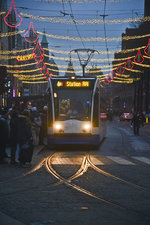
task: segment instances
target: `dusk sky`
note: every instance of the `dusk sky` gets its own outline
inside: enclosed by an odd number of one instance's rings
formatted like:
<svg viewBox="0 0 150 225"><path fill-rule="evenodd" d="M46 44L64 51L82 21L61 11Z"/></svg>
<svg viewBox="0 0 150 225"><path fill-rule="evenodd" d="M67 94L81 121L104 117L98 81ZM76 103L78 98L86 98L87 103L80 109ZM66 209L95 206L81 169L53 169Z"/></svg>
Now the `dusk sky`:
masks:
<svg viewBox="0 0 150 225"><path fill-rule="evenodd" d="M92 24L84 23L83 25L77 24L77 20L86 20L90 21L93 19L98 19L102 20L102 16L100 16L104 14L104 1L90 1L86 3L74 3L74 1L68 1L62 0L62 2L46 0L15 0L15 4L18 12L22 13L26 13L33 16L46 17L53 17L53 22L43 21L40 17L39 19L27 18L23 18L23 23L19 26L19 30L27 30L31 20L34 26L35 30L41 32L45 29L46 34L69 37L74 37L79 38L79 41L68 40L64 40L56 38L51 38L47 37L49 44L49 49L64 51L70 51L74 49L87 48L94 49L98 51L106 51L106 47L104 27L103 23L96 24ZM134 23L128 22L124 23L123 20L127 20L132 18L135 19L139 17L143 17L144 13L144 0L123 0L113 1L107 0L105 14L107 14L106 20L106 37L109 38L118 37L120 40L110 41L107 42L108 50L113 51L120 50L121 46L121 35L124 33L126 28L136 27L138 23ZM91 38L100 37L104 39L103 41L84 41L83 39L88 37ZM107 20L121 20L120 23L113 24L115 23L108 24ZM69 55L58 54L54 53L55 56L60 57L64 57L69 59ZM58 64L67 65L67 62L60 60L54 60ZM98 56L98 57L103 59L107 59L107 54L103 54ZM66 24L62 21L67 19L73 23L71 24ZM58 19L64 19L60 22L55 23L54 18ZM110 63L114 55L109 53ZM12 1L8 0L8 10ZM101 62L98 66L108 63L105 60L105 63ZM66 13L65 17L61 12ZM43 35L39 35L41 41L42 36ZM73 22L73 18L76 23ZM97 55L93 57L97 57Z"/></svg>

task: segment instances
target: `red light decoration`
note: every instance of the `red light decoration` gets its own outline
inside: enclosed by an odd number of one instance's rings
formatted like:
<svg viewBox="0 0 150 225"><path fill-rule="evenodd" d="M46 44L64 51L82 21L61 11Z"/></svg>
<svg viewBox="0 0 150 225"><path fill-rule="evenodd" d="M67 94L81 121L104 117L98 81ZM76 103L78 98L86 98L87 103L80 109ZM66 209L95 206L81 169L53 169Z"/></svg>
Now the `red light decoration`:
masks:
<svg viewBox="0 0 150 225"><path fill-rule="evenodd" d="M116 68L117 73L121 74L124 73L125 69L121 66L123 65L119 65L117 69Z"/></svg>
<svg viewBox="0 0 150 225"><path fill-rule="evenodd" d="M149 56L150 56L150 38L148 42L148 43L145 49L144 48L144 53Z"/></svg>
<svg viewBox="0 0 150 225"><path fill-rule="evenodd" d="M44 66L43 67L40 71L42 72L40 73L47 74L48 72L48 68L47 70L46 65Z"/></svg>
<svg viewBox="0 0 150 225"><path fill-rule="evenodd" d="M49 78L51 78L52 75L52 73L49 74L49 71L48 74L46 74L44 75L45 80L48 80ZM48 75L48 76L47 76Z"/></svg>
<svg viewBox="0 0 150 225"><path fill-rule="evenodd" d="M42 57L44 55L44 51L39 42L38 40L37 43L34 50L33 49L33 54L35 54L35 57ZM38 61L38 60L37 59L37 61Z"/></svg>
<svg viewBox="0 0 150 225"><path fill-rule="evenodd" d="M135 55L134 61L135 63L142 64L144 60L144 59L141 53L140 49L139 48L136 56Z"/></svg>
<svg viewBox="0 0 150 225"><path fill-rule="evenodd" d="M37 56L35 53L34 57L35 61L39 62L38 64L39 66L39 63L44 60L44 56L43 55L41 56Z"/></svg>
<svg viewBox="0 0 150 225"><path fill-rule="evenodd" d="M112 79L116 78L117 77L117 73L116 75L115 70L113 70L112 73Z"/></svg>
<svg viewBox="0 0 150 225"><path fill-rule="evenodd" d="M109 73L109 74L107 78L107 79L110 83L112 79L112 73Z"/></svg>
<svg viewBox="0 0 150 225"><path fill-rule="evenodd" d="M128 58L126 63L125 66L126 69L132 69L134 65L130 59Z"/></svg>
<svg viewBox="0 0 150 225"><path fill-rule="evenodd" d="M39 69L43 68L42 69L46 67L45 62L44 64L43 60L39 61L37 64L37 68Z"/></svg>
<svg viewBox="0 0 150 225"><path fill-rule="evenodd" d="M22 22L22 18L17 11L15 6L15 2L13 0L11 3L11 6L7 14L4 18L4 22L5 22L7 26L14 28L14 27L18 27ZM13 10L15 10L16 13L20 19L20 22L16 25L9 24L7 21L7 17L10 15Z"/></svg>
<svg viewBox="0 0 150 225"><path fill-rule="evenodd" d="M33 43L37 41L39 37L37 33L35 31L33 26L33 22L30 22L30 23L29 27L27 31L24 35L25 40L28 42ZM29 34L29 38L33 39L32 40L31 42L30 40L26 38L26 36L28 33L32 35L30 36ZM36 37L35 38L33 34L35 34ZM33 31L33 33L30 32Z"/></svg>
<svg viewBox="0 0 150 225"><path fill-rule="evenodd" d="M110 81L109 82L108 78L105 78L104 83L105 85L109 85Z"/></svg>

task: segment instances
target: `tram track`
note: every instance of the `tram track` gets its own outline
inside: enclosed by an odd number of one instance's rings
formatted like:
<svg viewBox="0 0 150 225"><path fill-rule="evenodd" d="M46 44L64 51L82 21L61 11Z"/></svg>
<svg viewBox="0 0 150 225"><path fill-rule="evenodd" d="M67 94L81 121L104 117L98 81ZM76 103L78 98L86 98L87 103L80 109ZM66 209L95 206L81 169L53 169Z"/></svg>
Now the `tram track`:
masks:
<svg viewBox="0 0 150 225"><path fill-rule="evenodd" d="M56 176L54 177L60 181L55 184L59 184L63 183L68 186L84 194L101 201L109 205L113 206L118 207L127 211L133 212L139 214L139 213L149 218L150 218L150 216L142 212L125 206L117 202L112 201L102 198L102 197L91 192L73 183L72 184L72 180L80 176L74 175L69 178L65 178L60 175L60 174L56 172L52 166L52 157L54 156L49 156L51 157L47 157L46 162L46 167L49 172L54 176ZM93 164L93 166L91 160L89 159L89 155L86 155L85 158L85 160L88 162L84 165L86 165L86 172L88 168L88 167L92 167L95 171L97 167ZM75 173L81 176L81 174L79 172ZM79 170L80 172L80 169ZM138 187L139 189L139 186Z"/></svg>
<svg viewBox="0 0 150 225"><path fill-rule="evenodd" d="M140 213L146 216L149 216L146 214L138 211L134 209L131 209L127 207L116 202L110 201L101 197L71 182L75 179L81 176L86 173L89 167L90 167L99 173L116 180L127 184L132 186L142 191L149 192L150 192L150 190L148 189L133 183L125 180L107 172L94 165L91 159L91 155L87 154L83 155L83 156L80 168L71 176L67 178L65 178L58 173L54 170L52 160L55 157L59 154L61 157L62 153L61 154L57 152L53 152L53 153L45 158L34 168L26 173L19 176L13 179L14 180L18 180L16 179L22 178L35 172L45 165L46 168L48 172L52 174L58 181L52 184L48 184L43 186L43 187L54 186L59 185L63 183L68 186L80 192L98 200L99 200L112 206L115 206L125 210L132 211L138 213ZM24 189L13 193L14 194L15 193L19 193L23 192L28 191L28 189ZM30 191L36 188L31 186L29 191ZM12 194L12 192L7 194L6 195ZM38 189L36 190L42 190L42 188ZM11 180L8 181L12 181L12 178Z"/></svg>
<svg viewBox="0 0 150 225"><path fill-rule="evenodd" d="M71 177L67 179L63 177L59 174L53 169L51 161L52 159L52 157L48 157L46 161L46 166L49 172L59 180L63 183L67 185L68 186L69 186L78 191L92 197L102 201L106 203L111 205L116 206L123 209L128 210L128 208L118 203L112 202L101 197L96 195L91 192L90 192L87 190L75 184L71 183L73 177L74 177L74 180L76 176L73 176ZM86 159L87 161L87 158Z"/></svg>
<svg viewBox="0 0 150 225"><path fill-rule="evenodd" d="M101 169L93 164L90 158L90 155L88 155L88 161L90 165L93 169L99 173L100 173L115 180L119 181L128 185L133 186L133 187L142 191L150 193L150 189L148 189L146 188L131 182L121 178L105 171Z"/></svg>

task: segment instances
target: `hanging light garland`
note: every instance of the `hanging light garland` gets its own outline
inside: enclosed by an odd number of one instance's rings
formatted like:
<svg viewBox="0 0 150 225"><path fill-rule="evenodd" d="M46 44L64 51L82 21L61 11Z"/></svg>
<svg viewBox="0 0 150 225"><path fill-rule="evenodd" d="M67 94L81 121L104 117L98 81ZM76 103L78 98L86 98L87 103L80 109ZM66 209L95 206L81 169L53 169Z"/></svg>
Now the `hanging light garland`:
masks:
<svg viewBox="0 0 150 225"><path fill-rule="evenodd" d="M7 70L8 73L17 73L15 74L22 73L29 73L39 71L41 69L34 69L30 70L18 70L20 71L16 70L18 71L11 70Z"/></svg>
<svg viewBox="0 0 150 225"><path fill-rule="evenodd" d="M93 2L93 0L64 0L64 2L69 3L69 2L76 3L82 3ZM62 0L44 0L42 1L49 2L57 2L62 3ZM108 0L106 1L113 2L124 1L122 0ZM94 0L94 2L103 2L103 0Z"/></svg>
<svg viewBox="0 0 150 225"><path fill-rule="evenodd" d="M6 66L8 68L16 68L20 67L18 68L23 67L27 67L25 66L29 67L28 66L36 65L38 63L28 63L30 64L26 64L20 65L22 64L18 65L5 65L7 64L3 65L5 64L0 64L0 66Z"/></svg>
<svg viewBox="0 0 150 225"><path fill-rule="evenodd" d="M37 20L46 21L52 23L57 23L70 24L74 24L74 21L71 19L60 18L52 17L48 17L36 16L29 14L20 12L21 15L25 17L31 18ZM150 17L140 17L136 18L131 18L120 20L121 19L113 20L106 20L106 24L113 24L128 23L141 21L146 22L146 21L150 21ZM86 19L80 20L76 19L76 23L77 25L81 24L79 25L92 24L103 24L103 20L101 19Z"/></svg>
<svg viewBox="0 0 150 225"><path fill-rule="evenodd" d="M116 37L108 38L106 39L108 42L117 41L128 40L139 39L143 38L150 37L150 34L146 34L144 35L140 35L130 36ZM76 37L72 37L59 35L54 35L41 32L37 31L38 34L45 35L48 37L53 38L65 40L80 41L80 38ZM94 41L105 41L105 39L106 38L100 37L93 37L83 38L82 36L83 41L87 42Z"/></svg>
<svg viewBox="0 0 150 225"><path fill-rule="evenodd" d="M138 50L139 49L145 49L146 46L144 46L137 48L127 49L119 51L108 51L109 54L112 54L117 53L115 54L119 53L123 54L133 52ZM65 54L69 55L70 53L70 51L57 50L45 48L43 48L44 50L55 53L58 54L56 53L61 54ZM107 51L98 51L99 56L100 55L103 55L107 54ZM82 52L81 55L85 55L88 53ZM76 53L72 52L72 55L76 55Z"/></svg>
<svg viewBox="0 0 150 225"><path fill-rule="evenodd" d="M33 52L33 48L30 48L28 49L14 50L10 51L6 51L0 50L0 55L5 54L14 54L22 52L31 51L32 50Z"/></svg>
<svg viewBox="0 0 150 225"><path fill-rule="evenodd" d="M2 15L6 13L7 12L0 12L0 15Z"/></svg>
<svg viewBox="0 0 150 225"><path fill-rule="evenodd" d="M48 83L48 81L40 81L34 82L26 81L22 81L22 83L33 84L37 84Z"/></svg>
<svg viewBox="0 0 150 225"><path fill-rule="evenodd" d="M19 78L17 77L25 78L36 77L34 78L39 77L40 77L44 75L45 74L35 74L31 75L21 74L13 74L13 76Z"/></svg>
<svg viewBox="0 0 150 225"><path fill-rule="evenodd" d="M23 33L24 32L26 31L24 30L22 31L17 31L13 32L1 33L0 36L1 38L6 37L12 36Z"/></svg>

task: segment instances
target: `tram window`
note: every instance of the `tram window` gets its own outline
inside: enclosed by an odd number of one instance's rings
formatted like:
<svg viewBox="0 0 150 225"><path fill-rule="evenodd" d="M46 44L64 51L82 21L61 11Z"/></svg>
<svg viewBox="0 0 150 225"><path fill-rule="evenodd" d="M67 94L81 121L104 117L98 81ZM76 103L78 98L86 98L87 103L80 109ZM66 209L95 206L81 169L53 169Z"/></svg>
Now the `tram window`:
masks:
<svg viewBox="0 0 150 225"><path fill-rule="evenodd" d="M97 88L95 95L94 96L94 101L93 116L93 127L98 127L99 125L99 93Z"/></svg>
<svg viewBox="0 0 150 225"><path fill-rule="evenodd" d="M56 120L65 120L69 119L86 120L90 120L91 106L91 94L92 94L91 90L82 91L81 89L80 91L74 90L65 90L61 91L61 90L57 92L57 95L58 97L54 99L55 103L55 116Z"/></svg>

